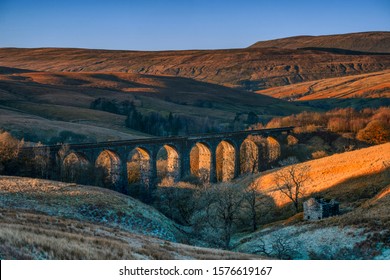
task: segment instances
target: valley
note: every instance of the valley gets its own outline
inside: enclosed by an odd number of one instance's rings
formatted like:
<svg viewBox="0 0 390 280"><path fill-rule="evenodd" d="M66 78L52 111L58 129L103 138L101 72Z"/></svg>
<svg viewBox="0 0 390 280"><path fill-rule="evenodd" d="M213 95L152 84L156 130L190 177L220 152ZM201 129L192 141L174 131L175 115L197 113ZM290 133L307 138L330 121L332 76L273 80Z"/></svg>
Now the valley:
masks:
<svg viewBox="0 0 390 280"><path fill-rule="evenodd" d="M361 32L321 36L298 36L258 42L245 48L229 49L141 51L70 48L0 48L0 259L312 259L390 259L389 181L390 149L390 32ZM305 220L302 203L310 198L338 201L340 208L338 215L316 221ZM289 194L285 189L292 186L301 187Z"/></svg>

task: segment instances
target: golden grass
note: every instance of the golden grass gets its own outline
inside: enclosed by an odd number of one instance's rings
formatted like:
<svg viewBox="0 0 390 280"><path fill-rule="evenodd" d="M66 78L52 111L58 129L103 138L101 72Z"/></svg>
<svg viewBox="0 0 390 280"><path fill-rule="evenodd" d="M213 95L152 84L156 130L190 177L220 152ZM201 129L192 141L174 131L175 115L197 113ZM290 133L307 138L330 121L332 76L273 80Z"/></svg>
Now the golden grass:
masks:
<svg viewBox="0 0 390 280"><path fill-rule="evenodd" d="M258 93L278 98L297 100L301 101L332 98L336 99L341 98L390 98L390 71L388 70L379 72L350 76L324 79L315 81L306 82L298 84L270 88L256 92Z"/></svg>
<svg viewBox="0 0 390 280"><path fill-rule="evenodd" d="M306 162L298 165L309 166L310 170L309 173L311 180L306 187L306 196L310 196L319 193L332 190L334 198L342 200L344 195L349 192L357 192L361 189L374 185L374 182L367 178L371 175L379 174L375 182L383 187L386 182L385 174L379 175L386 170L384 163L390 161L390 143L379 145L363 149L330 156ZM288 199L275 189L274 179L274 175L277 170L271 170L262 173L254 179L244 179L243 183L247 184L252 180L257 185L257 189L266 195L270 196L279 208L289 203Z"/></svg>
<svg viewBox="0 0 390 280"><path fill-rule="evenodd" d="M0 176L0 207L10 208L24 210L38 211L49 215L103 224L107 226L117 226L127 231L149 235L169 240L179 240L183 237L176 224L154 209L130 197L107 189L95 187L77 185L53 181L27 178L17 177L10 177Z"/></svg>
<svg viewBox="0 0 390 280"><path fill-rule="evenodd" d="M0 208L0 259L240 259L257 258L255 256L232 252L195 247L166 241L141 235L133 234L118 229L90 223L22 211L9 210Z"/></svg>
<svg viewBox="0 0 390 280"><path fill-rule="evenodd" d="M243 254L219 250L195 247L156 238L160 236L180 240L185 238L183 233L178 230L178 226L154 209L131 198L109 190L95 187L77 185L46 180L14 177L0 177L0 259L245 259L258 257Z"/></svg>

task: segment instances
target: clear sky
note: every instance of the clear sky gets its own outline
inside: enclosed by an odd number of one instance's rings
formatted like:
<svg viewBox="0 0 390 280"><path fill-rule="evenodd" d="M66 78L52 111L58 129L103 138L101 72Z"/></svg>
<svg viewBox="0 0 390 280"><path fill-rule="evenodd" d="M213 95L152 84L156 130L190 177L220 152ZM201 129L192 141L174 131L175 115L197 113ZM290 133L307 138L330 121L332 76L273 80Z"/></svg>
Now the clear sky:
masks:
<svg viewBox="0 0 390 280"><path fill-rule="evenodd" d="M324 0L320 1L314 0L269 1L257 0L174 0L170 1L144 0L61 0L0 0L0 47L71 47L109 49L146 50L238 48L250 45L257 41L299 35L318 35L368 31L390 31L390 0L346 0Z"/></svg>

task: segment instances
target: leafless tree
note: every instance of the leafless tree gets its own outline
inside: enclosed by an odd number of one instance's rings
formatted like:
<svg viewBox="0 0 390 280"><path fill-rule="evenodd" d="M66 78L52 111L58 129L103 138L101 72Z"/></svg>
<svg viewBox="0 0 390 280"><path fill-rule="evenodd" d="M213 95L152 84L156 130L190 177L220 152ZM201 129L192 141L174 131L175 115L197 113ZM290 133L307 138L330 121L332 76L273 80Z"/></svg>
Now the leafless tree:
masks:
<svg viewBox="0 0 390 280"><path fill-rule="evenodd" d="M260 198L261 196L254 182L252 182L244 191L244 200L243 207L247 209L249 213L251 224L252 230L255 231L257 230L258 226L257 224L258 216L259 209L261 205Z"/></svg>
<svg viewBox="0 0 390 280"><path fill-rule="evenodd" d="M209 199L206 206L207 219L210 226L217 230L221 230L222 234L222 238L225 248L229 248L235 222L238 220L241 207L243 200L243 193L241 188L230 183L223 183L213 186L206 194Z"/></svg>
<svg viewBox="0 0 390 280"><path fill-rule="evenodd" d="M58 151L58 155L61 161L63 161L65 157L66 157L70 150L70 148L69 144L62 144L60 150Z"/></svg>
<svg viewBox="0 0 390 280"><path fill-rule="evenodd" d="M69 144L62 144L60 149L57 154L58 155L57 162L57 166L60 167L61 179L63 181L67 180L66 179L66 172L64 164L64 160L65 158L68 154L70 150Z"/></svg>
<svg viewBox="0 0 390 280"><path fill-rule="evenodd" d="M271 239L268 245L261 237L258 241L258 244L257 249L253 252L256 254L262 254L271 257L275 257L279 259L292 259L293 256L296 251L294 248L295 247L292 241L288 237L284 236L281 234L277 233Z"/></svg>
<svg viewBox="0 0 390 280"><path fill-rule="evenodd" d="M299 203L301 198L305 192L306 183L311 179L309 174L310 168L308 165L297 164L293 164L285 167L276 172L274 176L274 182L278 190L286 196L291 200L294 206L296 213L300 212L299 211Z"/></svg>
<svg viewBox="0 0 390 280"><path fill-rule="evenodd" d="M50 161L50 149L39 142L38 142L36 146L35 145L33 149L34 155L33 161L36 169L40 177L43 178L47 179L48 175L48 169Z"/></svg>
<svg viewBox="0 0 390 280"><path fill-rule="evenodd" d="M197 207L197 202L194 198L194 189L188 188L182 188L175 186L170 187L162 187L158 188L154 194L155 196L154 206L165 215L179 223L187 226L191 224L191 217L193 213Z"/></svg>

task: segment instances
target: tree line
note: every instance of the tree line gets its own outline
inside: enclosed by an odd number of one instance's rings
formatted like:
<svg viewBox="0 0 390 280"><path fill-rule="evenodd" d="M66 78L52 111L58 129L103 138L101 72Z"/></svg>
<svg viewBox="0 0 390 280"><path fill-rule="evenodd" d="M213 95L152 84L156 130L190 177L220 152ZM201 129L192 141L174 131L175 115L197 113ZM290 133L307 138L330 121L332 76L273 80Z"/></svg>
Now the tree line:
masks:
<svg viewBox="0 0 390 280"><path fill-rule="evenodd" d="M121 101L104 98L99 98L90 103L90 109L100 110L112 113L126 116L125 125L126 127L152 135L161 136L186 135L192 133L206 133L246 129L247 125L252 125L258 122L259 118L257 114L253 112L243 113L245 112L237 113L230 123L223 124L207 116L194 116L169 112L150 111L141 109L143 103L138 100L128 101L130 100ZM200 107L209 106L207 102L202 102L198 101L193 105Z"/></svg>
<svg viewBox="0 0 390 280"><path fill-rule="evenodd" d="M297 127L294 132L298 133L315 132L320 129L324 129L330 132L341 134L349 133L356 139L369 144L381 144L390 141L390 107L381 107L377 109L366 108L361 110L357 110L353 108L334 109L327 112L305 112L284 117L276 117L269 121L265 126L267 128L274 128L288 126L293 126ZM264 128L263 124L259 123L252 126L252 128Z"/></svg>

